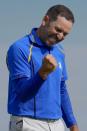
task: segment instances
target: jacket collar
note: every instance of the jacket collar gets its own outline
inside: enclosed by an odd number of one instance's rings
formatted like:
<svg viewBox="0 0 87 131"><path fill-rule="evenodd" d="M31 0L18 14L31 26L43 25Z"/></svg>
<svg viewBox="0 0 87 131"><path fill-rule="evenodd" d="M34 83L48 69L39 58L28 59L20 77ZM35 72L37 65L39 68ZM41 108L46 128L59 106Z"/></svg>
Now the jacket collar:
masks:
<svg viewBox="0 0 87 131"><path fill-rule="evenodd" d="M48 45L47 47L47 44L41 41L36 32L37 28L33 28L29 36L31 42L36 45L40 47L46 48L49 49L53 49L54 46L49 47Z"/></svg>

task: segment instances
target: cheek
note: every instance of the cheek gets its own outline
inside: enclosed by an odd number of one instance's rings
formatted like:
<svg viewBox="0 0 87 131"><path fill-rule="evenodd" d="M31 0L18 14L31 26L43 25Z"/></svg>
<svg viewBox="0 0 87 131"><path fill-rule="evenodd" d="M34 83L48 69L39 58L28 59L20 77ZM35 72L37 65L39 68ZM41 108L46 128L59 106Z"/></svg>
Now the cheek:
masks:
<svg viewBox="0 0 87 131"><path fill-rule="evenodd" d="M51 37L56 35L56 34L55 30L51 29L49 30L48 31L48 35L51 36Z"/></svg>
<svg viewBox="0 0 87 131"><path fill-rule="evenodd" d="M46 26L45 33L45 37L48 38L55 38L56 36L56 32L54 28L49 26L47 28Z"/></svg>

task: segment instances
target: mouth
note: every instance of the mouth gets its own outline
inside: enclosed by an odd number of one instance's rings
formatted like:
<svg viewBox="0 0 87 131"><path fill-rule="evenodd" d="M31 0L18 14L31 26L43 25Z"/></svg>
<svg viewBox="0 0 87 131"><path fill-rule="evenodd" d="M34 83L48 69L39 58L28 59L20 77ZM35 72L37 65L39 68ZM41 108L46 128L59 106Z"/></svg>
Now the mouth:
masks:
<svg viewBox="0 0 87 131"><path fill-rule="evenodd" d="M61 41L63 39L59 38L61 37L55 34L50 34L52 35L48 35L49 42L50 41L57 43Z"/></svg>
<svg viewBox="0 0 87 131"><path fill-rule="evenodd" d="M46 42L48 46L51 46L57 44L63 40L64 39L62 39L55 34L52 34L48 35Z"/></svg>

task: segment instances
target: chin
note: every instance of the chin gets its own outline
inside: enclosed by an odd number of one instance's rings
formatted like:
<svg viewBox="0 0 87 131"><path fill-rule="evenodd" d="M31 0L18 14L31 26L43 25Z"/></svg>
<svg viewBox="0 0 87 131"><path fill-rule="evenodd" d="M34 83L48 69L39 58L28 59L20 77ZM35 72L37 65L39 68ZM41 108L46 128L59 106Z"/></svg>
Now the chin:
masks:
<svg viewBox="0 0 87 131"><path fill-rule="evenodd" d="M49 46L53 46L59 43L60 42L62 41L58 41L56 42L50 42L46 44Z"/></svg>
<svg viewBox="0 0 87 131"><path fill-rule="evenodd" d="M62 39L60 40L55 40L53 41L49 40L46 42L48 46L50 46L55 45L62 41Z"/></svg>
<svg viewBox="0 0 87 131"><path fill-rule="evenodd" d="M57 43L47 43L47 47L48 45L50 47L55 45Z"/></svg>

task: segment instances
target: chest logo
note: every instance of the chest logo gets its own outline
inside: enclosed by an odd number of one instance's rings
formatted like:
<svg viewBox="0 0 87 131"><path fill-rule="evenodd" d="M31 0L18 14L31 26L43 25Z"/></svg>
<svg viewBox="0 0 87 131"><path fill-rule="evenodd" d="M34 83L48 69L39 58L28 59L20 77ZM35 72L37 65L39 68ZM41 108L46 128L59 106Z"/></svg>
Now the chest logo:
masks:
<svg viewBox="0 0 87 131"><path fill-rule="evenodd" d="M62 66L60 62L58 64L60 69L62 70Z"/></svg>

